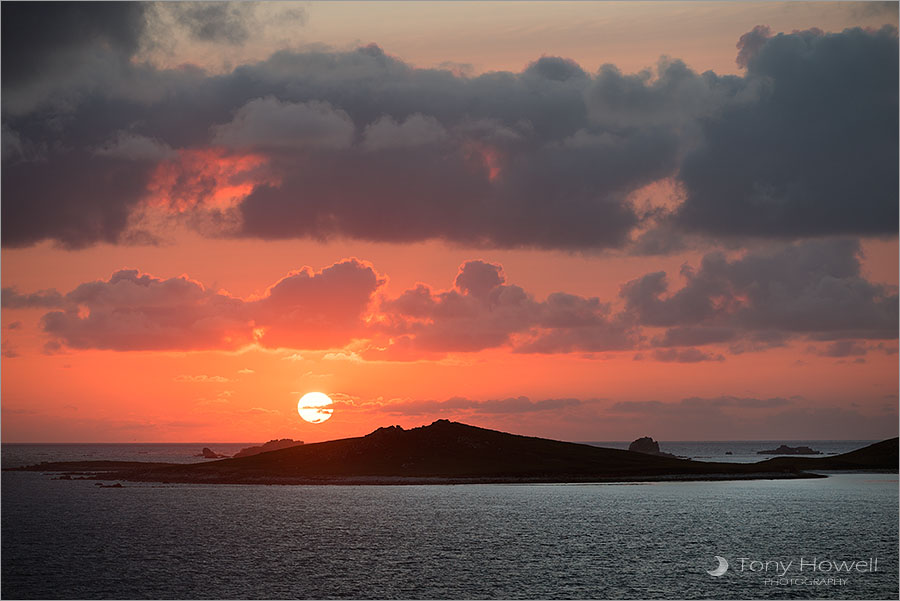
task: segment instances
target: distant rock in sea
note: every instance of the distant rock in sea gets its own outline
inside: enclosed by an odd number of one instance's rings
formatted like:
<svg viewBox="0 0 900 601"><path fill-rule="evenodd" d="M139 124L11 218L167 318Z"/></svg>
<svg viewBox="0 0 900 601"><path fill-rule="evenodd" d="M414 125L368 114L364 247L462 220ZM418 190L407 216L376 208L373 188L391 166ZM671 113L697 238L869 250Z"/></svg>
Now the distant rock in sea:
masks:
<svg viewBox="0 0 900 601"><path fill-rule="evenodd" d="M660 452L659 443L650 437L642 437L630 443L628 450L634 452L667 457L676 457L670 453Z"/></svg>
<svg viewBox="0 0 900 601"><path fill-rule="evenodd" d="M239 458L251 456L266 452L288 448L304 444L304 441L296 441L292 439L287 438L283 439L272 440L262 445L248 447L241 450L232 457Z"/></svg>
<svg viewBox="0 0 900 601"><path fill-rule="evenodd" d="M199 455L195 455L198 457L202 457L208 459L214 459L227 458L227 455L218 454L211 450L210 448L204 447Z"/></svg>
<svg viewBox="0 0 900 601"><path fill-rule="evenodd" d="M820 451L814 450L807 446L792 447L782 444L777 449L757 451L757 454L768 455L816 455L823 453Z"/></svg>

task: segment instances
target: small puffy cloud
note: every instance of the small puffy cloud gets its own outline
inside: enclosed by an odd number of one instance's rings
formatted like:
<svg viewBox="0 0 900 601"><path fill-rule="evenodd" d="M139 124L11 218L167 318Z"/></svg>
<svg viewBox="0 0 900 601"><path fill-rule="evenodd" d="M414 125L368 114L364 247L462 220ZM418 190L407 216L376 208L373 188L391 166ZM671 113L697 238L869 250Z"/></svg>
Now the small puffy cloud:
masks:
<svg viewBox="0 0 900 601"><path fill-rule="evenodd" d="M658 349L653 352L653 358L658 361L665 362L690 363L695 363L707 361L724 361L725 357L721 354L708 353L696 348L692 348L677 349L673 348L663 349Z"/></svg>
<svg viewBox="0 0 900 601"><path fill-rule="evenodd" d="M255 373L255 370L247 368L243 368L245 369L241 369L236 373L241 374L251 374Z"/></svg>
<svg viewBox="0 0 900 601"><path fill-rule="evenodd" d="M280 411L274 409L270 409L261 407L255 407L242 411L241 413L249 415L275 415L280 414Z"/></svg>
<svg viewBox="0 0 900 601"><path fill-rule="evenodd" d="M455 281L455 285L463 294L482 299L487 298L491 291L500 287L506 279L501 275L502 271L501 266L477 260L467 262L461 266L460 271Z"/></svg>
<svg viewBox="0 0 900 601"><path fill-rule="evenodd" d="M256 326L264 331L259 340L264 346L292 348L324 348L345 344L364 328L363 316L376 292L386 281L369 263L353 259L347 259L317 272L307 268L290 274L269 288L264 297L249 306Z"/></svg>
<svg viewBox="0 0 900 601"><path fill-rule="evenodd" d="M179 375L174 378L174 381L179 382L206 383L222 383L229 382L229 379L221 376L213 375L214 376L206 375Z"/></svg>
<svg viewBox="0 0 900 601"><path fill-rule="evenodd" d="M12 287L2 288L0 295L0 302L4 309L52 308L63 306L63 297L59 292L54 289L41 290L33 293L23 294L18 292L16 288Z"/></svg>
<svg viewBox="0 0 900 601"><path fill-rule="evenodd" d="M825 357L845 358L848 357L859 357L867 354L868 349L865 345L853 340L837 340L821 348L811 347L811 351L816 354Z"/></svg>

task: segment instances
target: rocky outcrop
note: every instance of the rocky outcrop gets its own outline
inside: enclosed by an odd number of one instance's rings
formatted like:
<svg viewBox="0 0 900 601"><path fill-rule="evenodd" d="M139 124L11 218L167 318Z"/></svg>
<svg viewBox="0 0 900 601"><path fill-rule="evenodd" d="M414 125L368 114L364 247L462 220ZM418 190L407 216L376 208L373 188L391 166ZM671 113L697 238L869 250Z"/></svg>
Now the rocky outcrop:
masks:
<svg viewBox="0 0 900 601"><path fill-rule="evenodd" d="M296 441L292 439L287 438L283 439L271 440L263 445L244 448L234 455L234 458L248 457L262 453L272 451L288 448L304 444L303 441Z"/></svg>
<svg viewBox="0 0 900 601"><path fill-rule="evenodd" d="M657 454L660 452L658 443L650 437L642 437L632 442L629 446L629 451L651 454Z"/></svg>
<svg viewBox="0 0 900 601"><path fill-rule="evenodd" d="M820 451L814 450L807 446L802 446L792 447L782 444L777 449L757 451L757 454L766 455L816 455L823 453Z"/></svg>
<svg viewBox="0 0 900 601"><path fill-rule="evenodd" d="M629 446L629 451L653 455L668 457L676 457L670 453L660 452L659 443L650 437L642 437L632 442Z"/></svg>
<svg viewBox="0 0 900 601"><path fill-rule="evenodd" d="M206 459L214 459L227 458L227 455L218 454L211 450L210 448L204 447L199 455L195 455L198 457L202 457Z"/></svg>

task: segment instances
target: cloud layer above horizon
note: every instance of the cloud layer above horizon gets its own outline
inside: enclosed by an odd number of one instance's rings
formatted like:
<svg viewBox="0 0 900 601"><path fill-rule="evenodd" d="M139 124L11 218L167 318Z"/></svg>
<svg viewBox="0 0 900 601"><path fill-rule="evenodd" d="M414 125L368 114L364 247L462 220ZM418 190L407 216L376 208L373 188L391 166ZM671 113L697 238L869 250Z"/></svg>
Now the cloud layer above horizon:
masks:
<svg viewBox="0 0 900 601"><path fill-rule="evenodd" d="M152 243L160 234L159 221L183 223L207 235L270 239L343 237L369 241L404 242L434 239L485 248L624 249L641 253L665 253L684 248L687 238L726 240L896 235L898 154L897 33L895 28L824 33L815 29L782 35L759 26L735 42L743 76L698 73L676 59L661 59L655 69L628 75L610 64L591 74L566 58L543 56L519 73L495 72L470 77L447 70L414 68L374 45L347 52L324 49L280 51L265 60L213 74L189 65L167 70L136 60L151 23L148 4L80 3L47 12L23 2L3 4L2 215L4 247L23 247L49 239L71 249L101 243ZM222 44L242 44L254 24L252 10L212 6L180 15L193 37ZM651 207L639 202L642 189L666 181L676 193ZM583 346L567 335L541 345ZM600 322L610 340L626 325ZM77 36L71 24L85 24Z"/></svg>
<svg viewBox="0 0 900 601"><path fill-rule="evenodd" d="M602 299L555 291L541 301L518 285L507 282L501 265L478 260L464 262L450 287L438 290L421 283L391 298L382 291L387 278L367 262L351 257L317 271L307 267L287 274L256 297L240 298L223 291L213 291L186 276L164 279L132 269L119 270L108 279L83 283L64 295L54 289L23 293L7 287L2 292L3 310L46 310L39 322L46 337L45 352L76 349L184 351L256 348L306 350L346 349L362 360L414 361L500 348L516 353L594 353L636 351L633 359L688 363L723 360L730 355L764 350L806 340L811 353L828 357L862 357L870 350L893 352L898 324L898 297L896 288L868 281L861 273L859 244L855 240L837 239L779 245L731 259L719 252L707 253L697 268L685 264L675 277L684 283L672 288L667 272L653 272L621 284L618 298Z"/></svg>

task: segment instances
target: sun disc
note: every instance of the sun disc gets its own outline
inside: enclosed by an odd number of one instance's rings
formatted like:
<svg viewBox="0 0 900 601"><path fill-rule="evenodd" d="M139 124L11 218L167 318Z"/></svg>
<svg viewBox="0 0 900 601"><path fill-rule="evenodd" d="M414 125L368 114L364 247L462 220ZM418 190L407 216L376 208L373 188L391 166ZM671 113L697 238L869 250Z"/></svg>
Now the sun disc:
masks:
<svg viewBox="0 0 900 601"><path fill-rule="evenodd" d="M333 413L333 401L326 394L319 392L311 392L304 395L298 402L298 412L301 418L310 423L321 423L329 419Z"/></svg>

